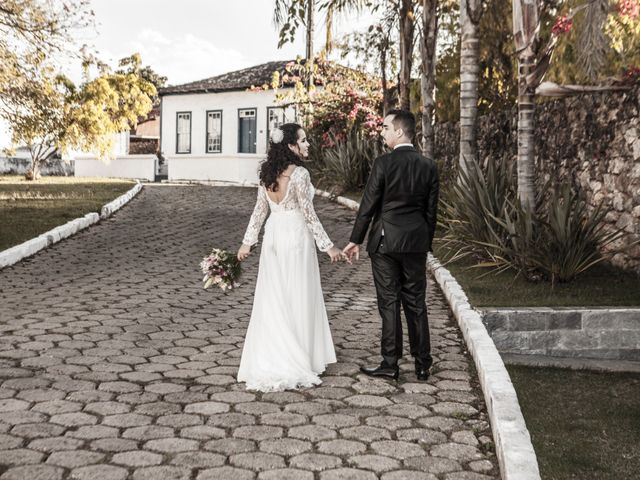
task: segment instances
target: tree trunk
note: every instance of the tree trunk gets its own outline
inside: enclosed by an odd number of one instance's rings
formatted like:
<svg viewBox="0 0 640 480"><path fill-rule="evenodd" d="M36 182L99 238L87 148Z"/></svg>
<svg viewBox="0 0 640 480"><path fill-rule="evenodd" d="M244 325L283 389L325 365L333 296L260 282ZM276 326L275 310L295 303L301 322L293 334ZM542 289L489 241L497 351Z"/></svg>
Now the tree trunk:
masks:
<svg viewBox="0 0 640 480"><path fill-rule="evenodd" d="M479 71L479 24L482 6L480 0L461 0L460 5L461 46L460 71L460 155L459 162L460 168L466 172L466 162L477 162L477 115Z"/></svg>
<svg viewBox="0 0 640 480"><path fill-rule="evenodd" d="M41 172L40 163L37 159L33 159L31 165L25 174L25 179L29 181L38 180L41 178Z"/></svg>
<svg viewBox="0 0 640 480"><path fill-rule="evenodd" d="M518 188L518 196L523 207L530 209L535 206L534 171L535 151L535 91L526 84L526 76L535 67L535 57L531 55L521 55L519 62L518 118L518 141L517 164Z"/></svg>
<svg viewBox="0 0 640 480"><path fill-rule="evenodd" d="M410 95L411 75L413 55L413 40L415 25L415 20L413 8L413 0L401 0L400 11L400 54L399 105L401 109L410 110Z"/></svg>
<svg viewBox="0 0 640 480"><path fill-rule="evenodd" d="M387 53L384 48L380 53L380 59L381 79L383 95L383 115L387 115L386 114L390 107L390 103L388 89L388 84L386 72L387 68Z"/></svg>
<svg viewBox="0 0 640 480"><path fill-rule="evenodd" d="M334 8L334 4L329 4L326 15L325 24L325 52L327 56L332 52L333 48L333 30Z"/></svg>
<svg viewBox="0 0 640 480"><path fill-rule="evenodd" d="M309 70L307 85L307 89L310 89L314 82L313 73L314 51L314 33L315 27L314 23L315 11L315 0L307 0L307 23L306 54L306 58Z"/></svg>
<svg viewBox="0 0 640 480"><path fill-rule="evenodd" d="M421 88L422 106L422 154L429 158L434 158L434 130L433 126L435 122L435 87L436 65L436 48L437 30L438 26L436 9L437 5L437 0L423 0L423 36L421 48L422 66Z"/></svg>

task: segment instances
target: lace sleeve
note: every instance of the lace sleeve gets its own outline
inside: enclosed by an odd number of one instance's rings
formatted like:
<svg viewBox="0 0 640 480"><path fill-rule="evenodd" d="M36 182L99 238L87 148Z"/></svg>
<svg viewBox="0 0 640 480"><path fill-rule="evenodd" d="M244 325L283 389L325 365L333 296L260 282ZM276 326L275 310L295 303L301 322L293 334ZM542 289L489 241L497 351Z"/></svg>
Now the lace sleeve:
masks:
<svg viewBox="0 0 640 480"><path fill-rule="evenodd" d="M266 218L269 211L268 200L267 202L266 193L262 187L258 187L258 190L256 203L246 231L242 243L252 246L257 243L259 233Z"/></svg>
<svg viewBox="0 0 640 480"><path fill-rule="evenodd" d="M295 191L298 203L304 216L307 227L312 234L320 251L325 252L334 246L325 231L316 214L313 204L313 199L315 192L310 180L309 172L300 166L297 170L301 171L295 183Z"/></svg>

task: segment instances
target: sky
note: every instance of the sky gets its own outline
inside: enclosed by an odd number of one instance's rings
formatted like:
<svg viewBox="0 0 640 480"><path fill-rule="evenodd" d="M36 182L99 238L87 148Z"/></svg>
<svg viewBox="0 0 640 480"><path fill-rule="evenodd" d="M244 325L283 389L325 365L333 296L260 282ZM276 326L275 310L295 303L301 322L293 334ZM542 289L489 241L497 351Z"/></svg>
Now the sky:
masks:
<svg viewBox="0 0 640 480"><path fill-rule="evenodd" d="M116 67L117 60L137 52L141 54L143 65L150 65L157 73L168 77L168 84L179 84L197 80L271 61L295 59L298 55L303 56L305 51L305 30L299 30L295 42L278 49L278 32L273 23L273 0L92 0L91 6L95 13L95 28L75 33L77 45L87 44L94 47L100 59ZM339 18L334 28L334 35L338 36L344 33L366 28L372 20L372 15L365 12L356 17L352 16ZM315 40L316 52L324 43L323 17L321 13L316 20L317 24ZM68 62L64 72L78 83L81 78L79 62ZM0 149L9 146L10 140L6 125L0 124Z"/></svg>

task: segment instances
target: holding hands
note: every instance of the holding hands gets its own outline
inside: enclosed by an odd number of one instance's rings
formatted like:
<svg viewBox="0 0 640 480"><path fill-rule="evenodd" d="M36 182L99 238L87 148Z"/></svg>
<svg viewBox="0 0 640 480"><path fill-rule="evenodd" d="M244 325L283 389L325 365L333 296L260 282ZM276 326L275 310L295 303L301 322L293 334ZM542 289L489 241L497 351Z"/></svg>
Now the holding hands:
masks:
<svg viewBox="0 0 640 480"><path fill-rule="evenodd" d="M346 261L349 263L351 263L345 254L338 248L334 246L329 249L326 253L328 254L331 259L331 264L342 261Z"/></svg>
<svg viewBox="0 0 640 480"><path fill-rule="evenodd" d="M353 257L346 253L346 248L344 251L334 246L332 247L326 252L329 256L332 264L342 261L345 261L351 265L351 259ZM248 245L243 243L238 250L237 257L239 261L244 261L251 253L251 247ZM358 245L355 245L357 250ZM356 255L356 259L358 258Z"/></svg>
<svg viewBox="0 0 640 480"><path fill-rule="evenodd" d="M342 251L342 252L347 258L347 263L352 264L353 259L355 258L355 260L359 260L359 245L352 242L350 242Z"/></svg>
<svg viewBox="0 0 640 480"><path fill-rule="evenodd" d="M344 261L350 265L352 265L353 260L359 260L359 245L351 242L342 250L340 250L336 247L332 247L327 253L331 258L331 263L339 262L340 261Z"/></svg>

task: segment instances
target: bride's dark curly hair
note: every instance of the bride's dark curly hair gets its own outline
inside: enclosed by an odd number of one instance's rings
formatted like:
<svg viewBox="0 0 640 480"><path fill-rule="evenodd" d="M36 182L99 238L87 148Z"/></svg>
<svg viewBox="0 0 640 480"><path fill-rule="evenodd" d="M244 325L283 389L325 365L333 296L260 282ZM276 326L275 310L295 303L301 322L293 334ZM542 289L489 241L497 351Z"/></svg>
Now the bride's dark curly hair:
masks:
<svg viewBox="0 0 640 480"><path fill-rule="evenodd" d="M267 189L273 192L278 191L278 187L277 178L292 164L300 166L303 165L302 159L289 148L289 145L296 145L298 141L298 133L302 128L299 124L293 123L285 123L278 128L283 131L283 139L277 143L270 142L266 160L260 164L259 175L260 183Z"/></svg>

